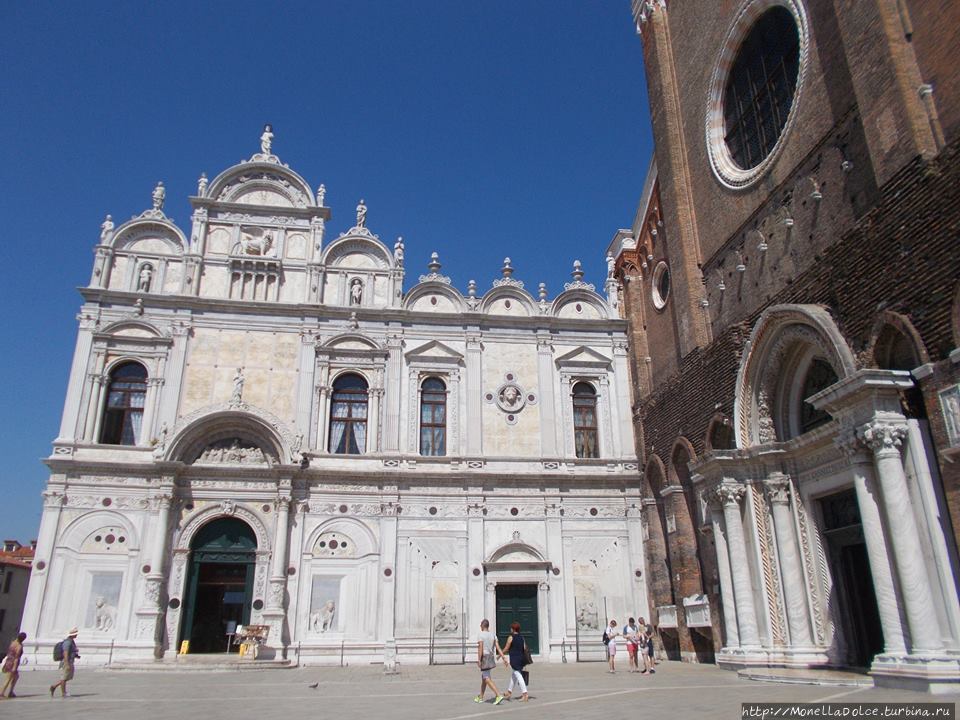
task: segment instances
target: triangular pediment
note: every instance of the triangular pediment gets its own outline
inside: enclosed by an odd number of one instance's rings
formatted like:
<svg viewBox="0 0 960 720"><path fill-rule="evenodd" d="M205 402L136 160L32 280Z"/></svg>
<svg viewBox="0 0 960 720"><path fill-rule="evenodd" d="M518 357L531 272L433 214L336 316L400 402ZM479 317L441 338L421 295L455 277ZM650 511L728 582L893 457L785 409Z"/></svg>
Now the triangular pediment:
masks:
<svg viewBox="0 0 960 720"><path fill-rule="evenodd" d="M555 362L558 368L608 368L611 363L611 359L588 347L581 346L572 350L557 358Z"/></svg>
<svg viewBox="0 0 960 720"><path fill-rule="evenodd" d="M439 341L431 341L407 352L405 355L408 361L414 360L455 363L463 360L462 354Z"/></svg>

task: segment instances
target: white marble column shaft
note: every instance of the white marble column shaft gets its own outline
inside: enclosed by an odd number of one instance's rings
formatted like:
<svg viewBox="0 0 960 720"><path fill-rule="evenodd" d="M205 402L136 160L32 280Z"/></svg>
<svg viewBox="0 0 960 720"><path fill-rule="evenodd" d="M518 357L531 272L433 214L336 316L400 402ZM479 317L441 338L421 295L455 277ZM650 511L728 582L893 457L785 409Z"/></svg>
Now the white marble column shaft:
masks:
<svg viewBox="0 0 960 720"><path fill-rule="evenodd" d="M737 607L737 619L741 647L760 647L760 642L752 586L740 510L740 501L746 489L741 485L722 483L718 489L723 506L735 599Z"/></svg>
<svg viewBox="0 0 960 720"><path fill-rule="evenodd" d="M720 590L726 636L725 647L738 647L740 643L737 621L736 605L733 588L728 546L723 526L723 515L721 509L713 506L710 509L710 516L717 557Z"/></svg>
<svg viewBox="0 0 960 720"><path fill-rule="evenodd" d="M873 451L875 464L890 533L891 543L912 643L911 653L939 651L943 646L938 618L934 604L917 526L899 448L906 433L906 426L875 422L861 429L860 436Z"/></svg>
<svg viewBox="0 0 960 720"><path fill-rule="evenodd" d="M791 645L795 647L810 647L813 643L807 611L806 593L801 556L795 532L790 506L791 483L789 477L775 472L768 478L766 486L771 503L782 577L782 581Z"/></svg>

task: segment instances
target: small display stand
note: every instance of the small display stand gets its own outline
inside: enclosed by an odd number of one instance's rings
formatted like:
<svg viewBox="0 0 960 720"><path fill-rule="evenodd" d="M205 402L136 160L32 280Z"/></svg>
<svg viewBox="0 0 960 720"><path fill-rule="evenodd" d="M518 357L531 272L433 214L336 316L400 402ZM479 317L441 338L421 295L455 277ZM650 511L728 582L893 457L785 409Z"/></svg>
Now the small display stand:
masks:
<svg viewBox="0 0 960 720"><path fill-rule="evenodd" d="M246 625L244 626L237 626L236 630L235 641L240 644L240 658L248 657L253 660L256 660L259 654L260 647L266 643L269 633L270 627L267 625Z"/></svg>

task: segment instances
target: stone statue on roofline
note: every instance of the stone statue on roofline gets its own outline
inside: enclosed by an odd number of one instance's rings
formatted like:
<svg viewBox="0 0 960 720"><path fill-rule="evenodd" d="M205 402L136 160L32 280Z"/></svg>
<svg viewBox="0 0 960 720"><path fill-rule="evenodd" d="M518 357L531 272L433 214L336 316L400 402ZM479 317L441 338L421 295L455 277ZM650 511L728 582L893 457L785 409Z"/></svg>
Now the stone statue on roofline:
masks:
<svg viewBox="0 0 960 720"><path fill-rule="evenodd" d="M397 267L402 267L404 260L404 253L405 247L402 236L398 238L394 246L394 259Z"/></svg>
<svg viewBox="0 0 960 720"><path fill-rule="evenodd" d="M356 227L361 228L365 227L366 218L367 212L367 207L363 199L361 199L356 209Z"/></svg>
<svg viewBox="0 0 960 720"><path fill-rule="evenodd" d="M272 154L272 140L274 136L271 124L266 124L260 138L261 144L261 152L266 155Z"/></svg>
<svg viewBox="0 0 960 720"><path fill-rule="evenodd" d="M162 182L158 182L152 193L153 210L162 212L165 200L165 189Z"/></svg>
<svg viewBox="0 0 960 720"><path fill-rule="evenodd" d="M108 214L101 226L101 233L100 240L101 244L107 244L112 240L115 226L112 220L112 216Z"/></svg>

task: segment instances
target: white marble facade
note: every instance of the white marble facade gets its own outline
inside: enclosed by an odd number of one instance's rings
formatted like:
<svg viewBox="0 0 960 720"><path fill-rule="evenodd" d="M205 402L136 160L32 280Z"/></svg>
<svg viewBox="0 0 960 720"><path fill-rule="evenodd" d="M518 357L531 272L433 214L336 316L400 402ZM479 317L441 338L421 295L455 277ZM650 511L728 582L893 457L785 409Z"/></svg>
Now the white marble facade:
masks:
<svg viewBox="0 0 960 720"><path fill-rule="evenodd" d="M182 637L192 542L205 525L222 517L242 520L255 536L250 622L270 625L269 650L282 657L298 647L302 663L339 662L341 648L351 662L377 662L396 651L401 662L426 662L432 635L435 653L459 654L460 642L474 638L481 617L494 618L497 586L520 583L536 586L541 656L557 661L578 630L595 636L604 618L643 614L647 606L638 471L631 418L625 325L616 306L616 287L603 298L574 266L573 280L551 300L542 284L534 298L506 261L485 291L472 281L465 295L452 286L435 255L419 279L405 284L404 241L386 244L372 232L363 200L351 227L330 240L323 186L317 192L272 153L272 134L265 131L261 152L210 180L199 180L189 233L164 214L165 189L158 184L149 210L121 225L105 220L79 317L79 330L60 431L48 461L50 472L23 629L36 641L36 661L49 662L49 648L75 624L81 628L85 660L173 657ZM331 427L335 385L346 373L360 376L367 387L365 431L356 430L357 454L338 454L329 445L342 431ZM140 365L146 374L126 443L107 443L119 370ZM443 455L423 455L420 446L423 382L440 379L445 406ZM577 458L572 391L583 382L595 392L596 458Z"/></svg>

